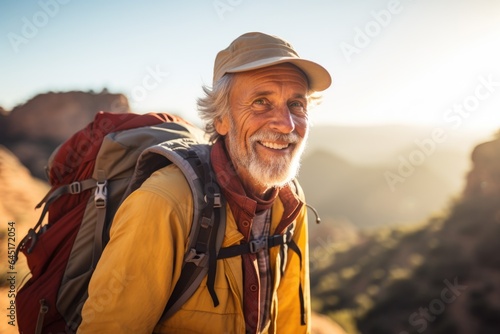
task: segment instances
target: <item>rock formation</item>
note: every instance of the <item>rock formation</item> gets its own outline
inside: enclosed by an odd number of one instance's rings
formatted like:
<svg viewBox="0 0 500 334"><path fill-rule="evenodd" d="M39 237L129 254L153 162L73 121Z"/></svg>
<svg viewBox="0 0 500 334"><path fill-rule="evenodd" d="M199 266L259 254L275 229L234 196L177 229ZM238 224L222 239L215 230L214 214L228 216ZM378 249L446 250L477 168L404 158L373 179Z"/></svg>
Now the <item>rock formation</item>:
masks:
<svg viewBox="0 0 500 334"><path fill-rule="evenodd" d="M467 177L467 185L464 192L464 196L467 198L500 195L500 135L499 138L495 140L478 145L473 151L471 159L473 164L473 168Z"/></svg>
<svg viewBox="0 0 500 334"><path fill-rule="evenodd" d="M104 90L99 93L78 91L57 93L51 92L38 95L22 105L17 106L8 113L3 110L0 114L0 143L13 152L35 177L45 179L45 173L44 169L48 158L54 149L61 143L93 120L95 114L100 111L105 111L117 113L130 112L128 102L125 96L121 94L112 94Z"/></svg>

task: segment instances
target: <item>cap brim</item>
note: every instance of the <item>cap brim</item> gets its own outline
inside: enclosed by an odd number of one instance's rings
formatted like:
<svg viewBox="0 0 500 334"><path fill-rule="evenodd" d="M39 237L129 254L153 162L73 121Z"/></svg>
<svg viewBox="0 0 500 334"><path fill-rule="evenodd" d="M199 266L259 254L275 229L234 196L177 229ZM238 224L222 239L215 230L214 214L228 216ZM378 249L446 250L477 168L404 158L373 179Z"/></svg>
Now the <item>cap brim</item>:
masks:
<svg viewBox="0 0 500 334"><path fill-rule="evenodd" d="M308 78L310 89L317 91L322 91L326 89L331 85L332 81L330 74L324 67L314 62L308 60L292 57L272 57L251 62L244 65L232 68L225 71L227 73L235 73L249 71L283 63L290 63L296 66L304 72Z"/></svg>

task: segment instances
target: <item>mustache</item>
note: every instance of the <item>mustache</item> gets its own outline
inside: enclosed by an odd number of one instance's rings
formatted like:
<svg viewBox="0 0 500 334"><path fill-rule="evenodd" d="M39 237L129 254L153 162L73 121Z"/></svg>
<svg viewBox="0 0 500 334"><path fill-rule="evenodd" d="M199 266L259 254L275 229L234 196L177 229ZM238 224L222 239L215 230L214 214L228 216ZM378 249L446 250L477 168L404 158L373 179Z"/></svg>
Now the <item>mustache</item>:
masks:
<svg viewBox="0 0 500 334"><path fill-rule="evenodd" d="M259 132L254 134L249 138L253 141L272 141L283 142L291 144L296 144L300 142L301 138L295 131L288 134L278 133L270 131L261 131Z"/></svg>

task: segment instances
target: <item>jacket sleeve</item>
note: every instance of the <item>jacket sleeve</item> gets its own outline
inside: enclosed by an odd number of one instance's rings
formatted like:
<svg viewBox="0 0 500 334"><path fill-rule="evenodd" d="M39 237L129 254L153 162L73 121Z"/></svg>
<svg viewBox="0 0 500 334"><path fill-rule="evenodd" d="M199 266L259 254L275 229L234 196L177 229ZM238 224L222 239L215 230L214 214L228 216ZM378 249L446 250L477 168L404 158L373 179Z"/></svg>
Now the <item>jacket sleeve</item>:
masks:
<svg viewBox="0 0 500 334"><path fill-rule="evenodd" d="M307 218L307 210L305 204L297 219L293 238L300 250L300 256L291 249L288 249L287 260L285 270L278 288L278 306L277 329L278 333L310 333L311 329L310 287L309 272L309 260ZM302 301L304 306L304 315L301 314L301 305ZM305 324L301 325L301 318L305 319ZM301 293L298 291L302 289Z"/></svg>
<svg viewBox="0 0 500 334"><path fill-rule="evenodd" d="M127 198L117 212L110 231L110 240L103 252L89 285L89 296L83 308L82 315L83 321L77 333L152 333L162 314L173 288L172 282L176 282L179 277L192 217L192 199L189 187L181 172L174 166L169 166L153 174L142 187Z"/></svg>

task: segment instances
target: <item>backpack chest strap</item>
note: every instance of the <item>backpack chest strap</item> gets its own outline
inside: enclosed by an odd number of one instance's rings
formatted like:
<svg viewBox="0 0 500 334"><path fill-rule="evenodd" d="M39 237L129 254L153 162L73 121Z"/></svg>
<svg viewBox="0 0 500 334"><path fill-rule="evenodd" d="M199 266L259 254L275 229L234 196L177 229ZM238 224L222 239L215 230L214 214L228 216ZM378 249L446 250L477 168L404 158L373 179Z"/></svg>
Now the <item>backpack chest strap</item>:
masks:
<svg viewBox="0 0 500 334"><path fill-rule="evenodd" d="M256 253L263 249L268 249L272 247L284 245L289 243L292 239L292 231L290 230L285 233L280 235L275 235L258 239L251 240L250 242L232 246L222 248L219 250L217 258L221 259L238 256L245 254L252 253Z"/></svg>

